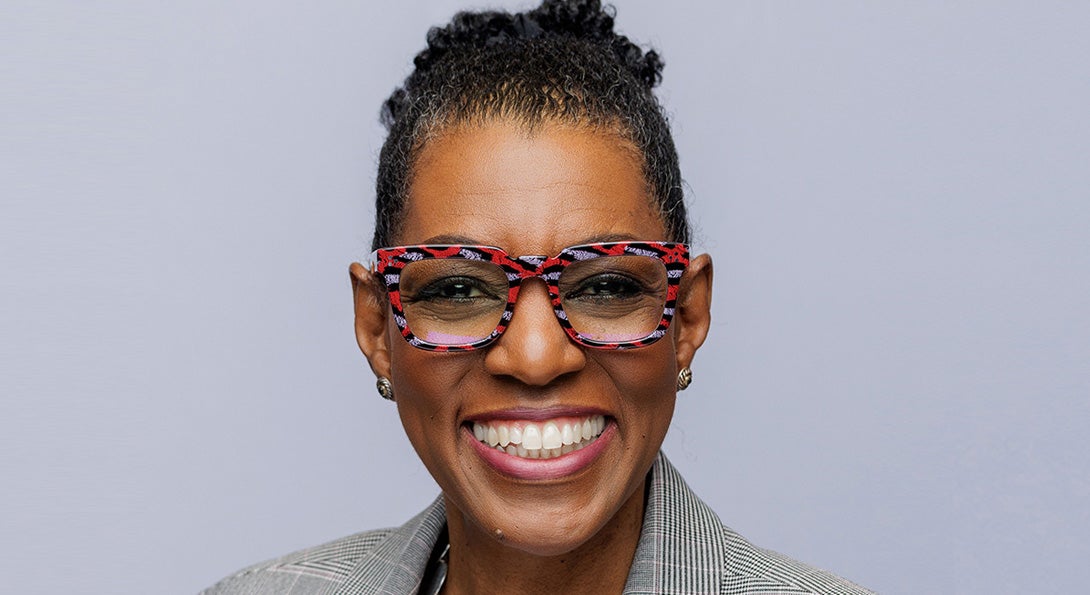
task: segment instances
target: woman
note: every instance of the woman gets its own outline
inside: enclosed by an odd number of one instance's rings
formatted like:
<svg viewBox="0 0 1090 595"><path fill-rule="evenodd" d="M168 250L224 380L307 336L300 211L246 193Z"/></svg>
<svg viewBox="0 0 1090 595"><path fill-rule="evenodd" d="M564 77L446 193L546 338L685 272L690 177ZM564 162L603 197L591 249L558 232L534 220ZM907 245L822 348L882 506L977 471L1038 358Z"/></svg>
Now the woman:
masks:
<svg viewBox="0 0 1090 595"><path fill-rule="evenodd" d="M464 13L428 35L428 48L416 57L416 70L385 104L382 117L389 130L379 165L374 253L370 265L352 264L357 341L376 376L379 394L395 402L409 440L443 491L434 505L398 529L366 532L247 569L209 589L209 593L483 593L493 592L652 593L865 593L846 581L753 546L728 529L688 488L660 452L677 396L692 380L690 364L709 329L713 263L708 255L690 256L678 161L666 120L651 90L661 77L661 60L612 32L612 17L594 1L549 1L528 13Z"/></svg>

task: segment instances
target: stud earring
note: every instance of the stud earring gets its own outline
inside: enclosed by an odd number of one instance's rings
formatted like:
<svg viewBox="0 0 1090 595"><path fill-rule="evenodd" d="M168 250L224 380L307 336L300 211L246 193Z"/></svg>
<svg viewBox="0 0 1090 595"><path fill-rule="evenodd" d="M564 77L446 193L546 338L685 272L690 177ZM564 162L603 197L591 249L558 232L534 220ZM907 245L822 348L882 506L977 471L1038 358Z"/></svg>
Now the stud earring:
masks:
<svg viewBox="0 0 1090 595"><path fill-rule="evenodd" d="M390 401L394 401L394 394L392 384L388 378L380 377L376 383L376 387L381 397Z"/></svg>
<svg viewBox="0 0 1090 595"><path fill-rule="evenodd" d="M677 377L677 391L683 391L692 383L692 369L686 366L679 371Z"/></svg>

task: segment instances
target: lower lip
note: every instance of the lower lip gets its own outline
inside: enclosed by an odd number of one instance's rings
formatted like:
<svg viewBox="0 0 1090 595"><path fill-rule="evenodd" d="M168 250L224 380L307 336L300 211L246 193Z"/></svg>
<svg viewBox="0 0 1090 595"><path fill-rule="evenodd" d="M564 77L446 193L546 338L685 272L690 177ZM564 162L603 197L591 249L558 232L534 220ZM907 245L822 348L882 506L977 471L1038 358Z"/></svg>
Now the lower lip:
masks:
<svg viewBox="0 0 1090 595"><path fill-rule="evenodd" d="M617 431L615 424L610 420L601 434L584 448L551 459L529 459L506 454L477 440L468 428L463 428L463 434L477 453L487 464L500 473L518 479L539 481L562 478L579 472L592 464L604 450Z"/></svg>

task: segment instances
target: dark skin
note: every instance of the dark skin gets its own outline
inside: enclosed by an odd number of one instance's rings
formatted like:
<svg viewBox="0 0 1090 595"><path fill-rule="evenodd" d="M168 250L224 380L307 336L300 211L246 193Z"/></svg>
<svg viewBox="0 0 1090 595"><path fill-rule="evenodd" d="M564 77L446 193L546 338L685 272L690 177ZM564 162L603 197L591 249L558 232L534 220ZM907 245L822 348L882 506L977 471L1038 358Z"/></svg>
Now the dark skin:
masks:
<svg viewBox="0 0 1090 595"><path fill-rule="evenodd" d="M467 353L443 354L416 349L404 341L390 315L384 289L362 265L352 264L357 340L375 375L392 379L401 421L418 454L444 492L451 545L450 568L444 593L538 592L619 593L623 588L639 538L643 515L646 476L666 434L674 408L677 370L690 365L710 326L712 264L707 254L693 258L682 280L677 312L667 336L648 347L621 351L592 350L571 342L555 319L544 283L536 279L525 281L509 329L491 347ZM513 255L553 255L569 245L596 241L669 239L632 148L612 132L548 123L530 134L518 123L502 121L445 131L421 150L397 243L473 243L500 246ZM594 462L567 476L536 480L515 479L487 465L474 450L467 423L514 409L559 411L586 407L603 413L616 428Z"/></svg>

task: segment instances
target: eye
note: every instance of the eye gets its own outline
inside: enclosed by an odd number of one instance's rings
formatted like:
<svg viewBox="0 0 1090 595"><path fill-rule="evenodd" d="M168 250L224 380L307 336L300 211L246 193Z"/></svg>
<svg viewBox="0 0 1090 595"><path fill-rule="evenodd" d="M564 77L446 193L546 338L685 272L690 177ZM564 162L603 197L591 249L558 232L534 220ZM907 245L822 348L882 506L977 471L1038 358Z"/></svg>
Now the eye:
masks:
<svg viewBox="0 0 1090 595"><path fill-rule="evenodd" d="M626 276L615 274L600 274L583 280L575 287L564 295L566 299L623 299L641 295L646 289L636 280Z"/></svg>
<svg viewBox="0 0 1090 595"><path fill-rule="evenodd" d="M419 290L411 297L412 301L442 300L457 301L465 301L483 299L496 298L495 294L483 281L470 277L458 276L439 279L430 282Z"/></svg>

